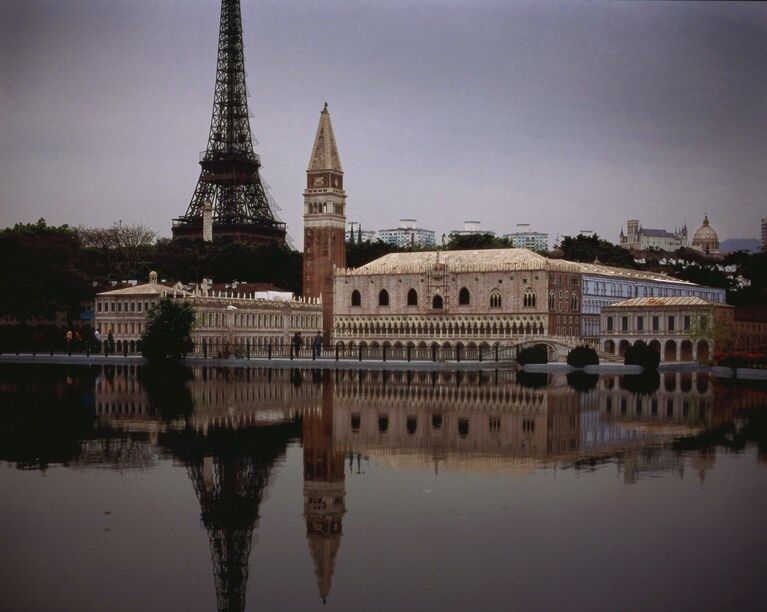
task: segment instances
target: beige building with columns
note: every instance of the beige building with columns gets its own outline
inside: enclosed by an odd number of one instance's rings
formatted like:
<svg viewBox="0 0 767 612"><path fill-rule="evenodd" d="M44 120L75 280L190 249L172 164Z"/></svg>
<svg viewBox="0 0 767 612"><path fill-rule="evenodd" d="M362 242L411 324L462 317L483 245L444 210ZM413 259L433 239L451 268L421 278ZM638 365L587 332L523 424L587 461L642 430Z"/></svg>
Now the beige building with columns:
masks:
<svg viewBox="0 0 767 612"><path fill-rule="evenodd" d="M288 292L283 292L280 297L274 297L271 292L243 292L236 289L214 291L207 289L204 283L190 291L179 283L171 284L158 282L157 275L153 272L148 283L104 292L97 294L95 303L96 325L105 341L108 331L113 331L116 352L139 352L142 334L146 331L147 314L163 297L189 302L195 311L196 319L192 334L196 354L203 353L203 341L208 355L245 355L248 349L255 352L266 350L270 345L275 348L288 346L294 332L300 332L307 342L322 326L322 305L319 299L296 299Z"/></svg>
<svg viewBox="0 0 767 612"><path fill-rule="evenodd" d="M349 348L363 347L424 348L436 345L450 352L459 346L470 349L548 337L573 338L580 336L581 278L577 264L561 260L552 260L522 248L504 249L392 253L355 269L336 269L334 290L334 340Z"/></svg>
<svg viewBox="0 0 767 612"><path fill-rule="evenodd" d="M684 297L649 297L628 299L605 307L601 314L601 325L600 348L608 353L624 355L627 348L638 340L642 340L659 352L662 361L707 361L715 348L715 337L732 324L734 307L692 296Z"/></svg>

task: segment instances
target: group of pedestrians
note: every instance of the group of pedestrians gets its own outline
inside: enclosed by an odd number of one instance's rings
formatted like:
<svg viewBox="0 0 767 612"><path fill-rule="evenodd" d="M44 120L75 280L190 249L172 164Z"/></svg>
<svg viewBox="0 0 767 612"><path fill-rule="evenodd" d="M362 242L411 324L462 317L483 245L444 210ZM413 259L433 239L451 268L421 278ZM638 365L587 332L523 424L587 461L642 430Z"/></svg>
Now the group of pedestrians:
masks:
<svg viewBox="0 0 767 612"><path fill-rule="evenodd" d="M324 339L321 331L317 331L317 332L313 339L311 344L312 350L312 357L315 358L320 357L322 349L324 343ZM293 353L296 357L300 355L300 351L303 345L303 340L301 332L296 331L292 339L292 343Z"/></svg>
<svg viewBox="0 0 767 612"><path fill-rule="evenodd" d="M115 340L111 328L105 336L99 328L94 331L92 340L88 341L91 351L99 353L103 349L105 355L107 355L115 353ZM85 345L81 331L74 332L70 329L65 333L66 352L71 355L74 352L82 351Z"/></svg>

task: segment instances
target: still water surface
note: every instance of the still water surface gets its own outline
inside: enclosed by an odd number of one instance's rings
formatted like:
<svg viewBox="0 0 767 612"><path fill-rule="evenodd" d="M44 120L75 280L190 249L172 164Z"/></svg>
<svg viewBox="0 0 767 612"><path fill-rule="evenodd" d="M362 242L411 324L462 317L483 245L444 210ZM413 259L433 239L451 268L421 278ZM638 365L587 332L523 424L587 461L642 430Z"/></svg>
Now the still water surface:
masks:
<svg viewBox="0 0 767 612"><path fill-rule="evenodd" d="M50 366L4 366L0 368L0 610L467 610L764 609L767 591L767 392L760 387L734 386L693 374L671 374L649 382L613 377L585 380L521 375L508 371L457 374L204 369L159 372L125 367L58 368Z"/></svg>

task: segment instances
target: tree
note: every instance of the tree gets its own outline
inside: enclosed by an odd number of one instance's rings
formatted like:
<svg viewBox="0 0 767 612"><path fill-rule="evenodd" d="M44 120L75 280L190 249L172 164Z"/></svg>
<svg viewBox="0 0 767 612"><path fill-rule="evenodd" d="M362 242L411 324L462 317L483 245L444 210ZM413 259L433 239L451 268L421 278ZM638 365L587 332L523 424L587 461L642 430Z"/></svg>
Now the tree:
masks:
<svg viewBox="0 0 767 612"><path fill-rule="evenodd" d="M560 248L564 254L564 259L577 262L592 263L598 260L602 264L620 267L636 268L637 265L630 251L600 238L596 234L588 236L581 234L575 237L565 235L560 242Z"/></svg>
<svg viewBox="0 0 767 612"><path fill-rule="evenodd" d="M690 324L687 334L690 339L694 343L701 340L706 340L712 343L718 352L726 352L733 349L737 341L733 333L733 327L730 322L722 316L717 316L716 307L711 306L693 314L691 317Z"/></svg>
<svg viewBox="0 0 767 612"><path fill-rule="evenodd" d="M517 361L520 365L535 364L544 364L548 363L548 349L546 345L542 344L537 344L521 350L517 357Z"/></svg>
<svg viewBox="0 0 767 612"><path fill-rule="evenodd" d="M628 347L625 353L624 360L624 365L639 365L647 372L657 371L660 361L660 354L654 349L648 345L642 340L637 340L633 345Z"/></svg>
<svg viewBox="0 0 767 612"><path fill-rule="evenodd" d="M489 233L484 233L480 234L456 235L450 236L446 246L447 250L477 250L503 248L511 248L512 244L510 240L497 237Z"/></svg>
<svg viewBox="0 0 767 612"><path fill-rule="evenodd" d="M567 364L577 368L582 368L588 365L599 365L599 356L593 347L583 345L585 346L577 346L570 350L567 355Z"/></svg>
<svg viewBox="0 0 767 612"><path fill-rule="evenodd" d="M177 301L170 298L163 298L150 312L147 317L146 331L142 336L142 355L150 361L178 360L194 349L194 345L190 337L195 317L194 311L190 303Z"/></svg>
<svg viewBox="0 0 767 612"><path fill-rule="evenodd" d="M0 232L0 281L3 290L0 294L0 314L8 315L23 323L31 318L51 318L58 312L66 312L67 319L71 320L79 317L82 302L92 298L93 292L83 268L82 247L77 233L66 225L58 227L47 225L44 218L33 224L17 224Z"/></svg>

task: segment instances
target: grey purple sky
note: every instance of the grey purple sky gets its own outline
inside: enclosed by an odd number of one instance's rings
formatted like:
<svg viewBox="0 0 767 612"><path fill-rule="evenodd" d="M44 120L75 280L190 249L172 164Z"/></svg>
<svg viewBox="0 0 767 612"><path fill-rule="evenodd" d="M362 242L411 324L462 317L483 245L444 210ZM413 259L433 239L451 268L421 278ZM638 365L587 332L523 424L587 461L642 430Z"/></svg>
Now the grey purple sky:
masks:
<svg viewBox="0 0 767 612"><path fill-rule="evenodd" d="M767 215L767 4L432 1L408 2L241 0L253 134L258 138L264 177L297 246L301 247L304 174L323 102L328 102L346 176L349 218L369 229L396 226L400 217L412 217L440 234L474 218L501 234L520 222L555 236L592 228L613 241L627 218L639 218L646 227L699 226L706 211L721 237L757 237L759 218ZM169 236L171 218L184 214L199 174L198 155L205 148L212 104L219 16L218 0L3 0L0 15L0 227L45 217L49 222L106 226L118 219L147 224Z"/></svg>

